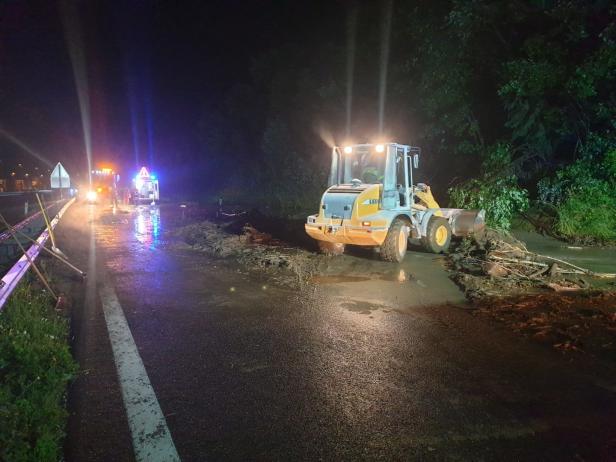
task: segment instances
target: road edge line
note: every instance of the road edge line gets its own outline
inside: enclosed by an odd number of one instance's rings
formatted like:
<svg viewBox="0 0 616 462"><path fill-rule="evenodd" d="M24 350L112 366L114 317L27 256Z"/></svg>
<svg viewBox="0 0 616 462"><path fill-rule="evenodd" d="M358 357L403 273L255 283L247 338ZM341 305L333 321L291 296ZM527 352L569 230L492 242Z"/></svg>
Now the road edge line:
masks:
<svg viewBox="0 0 616 462"><path fill-rule="evenodd" d="M132 438L136 461L167 462L181 461L178 454L165 419L146 371L123 311L113 287L103 283L99 293L107 326L108 333L112 348L127 417Z"/></svg>

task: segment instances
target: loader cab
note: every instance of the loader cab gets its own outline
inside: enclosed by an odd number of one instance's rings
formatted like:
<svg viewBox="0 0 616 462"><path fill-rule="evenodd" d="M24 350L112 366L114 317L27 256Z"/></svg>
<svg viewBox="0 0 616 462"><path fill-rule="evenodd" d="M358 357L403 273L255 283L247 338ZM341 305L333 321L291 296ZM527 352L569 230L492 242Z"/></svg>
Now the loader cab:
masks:
<svg viewBox="0 0 616 462"><path fill-rule="evenodd" d="M413 203L413 170L418 168L420 148L394 143L384 144L361 144L342 147L334 147L332 154L332 162L328 186L345 185L358 188L363 185L378 184L382 185L381 200L382 210L410 210Z"/></svg>

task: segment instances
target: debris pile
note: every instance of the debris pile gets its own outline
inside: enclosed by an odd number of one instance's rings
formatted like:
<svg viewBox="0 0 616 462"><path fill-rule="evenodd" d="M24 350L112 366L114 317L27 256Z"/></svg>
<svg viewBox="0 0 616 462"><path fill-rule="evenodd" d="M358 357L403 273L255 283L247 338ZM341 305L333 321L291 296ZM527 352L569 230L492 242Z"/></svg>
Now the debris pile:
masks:
<svg viewBox="0 0 616 462"><path fill-rule="evenodd" d="M563 260L530 252L523 243L507 233L487 229L484 235L462 241L448 256L453 270L452 278L463 290L472 303L474 315L497 320L513 331L563 352L583 352L616 361L616 292L607 290L613 282L603 280L615 279L616 275L609 273L596 273ZM598 282L602 282L603 290L597 290Z"/></svg>
<svg viewBox="0 0 616 462"><path fill-rule="evenodd" d="M272 271L281 270L291 277L285 278L283 274L279 279L286 283L301 283L312 275L318 264L319 256L307 251L289 245L284 242L274 238L270 234L261 232L249 224L244 224L241 228L241 234L233 234L223 225L208 221L204 221L179 228L174 232L175 236L193 249L203 251L219 257L232 257L248 268Z"/></svg>
<svg viewBox="0 0 616 462"><path fill-rule="evenodd" d="M477 302L477 308L473 314L489 317L503 323L513 331L531 338L540 343L549 345L562 352L574 352L587 353L611 360L616 360L616 293L612 292L588 291L579 293L548 293L516 296L507 298L487 298Z"/></svg>
<svg viewBox="0 0 616 462"><path fill-rule="evenodd" d="M523 243L507 233L488 229L483 235L462 241L450 255L450 260L454 270L453 279L463 288L470 299L479 299L486 296L507 295L541 291L541 289L548 289L558 292L576 291L591 288L593 278L606 279L615 279L616 275L609 273L597 273L560 259L530 252Z"/></svg>
<svg viewBox="0 0 616 462"><path fill-rule="evenodd" d="M274 240L270 234L258 231L258 230L248 223L243 226L243 235L249 243L258 244L277 245L281 245L282 241Z"/></svg>

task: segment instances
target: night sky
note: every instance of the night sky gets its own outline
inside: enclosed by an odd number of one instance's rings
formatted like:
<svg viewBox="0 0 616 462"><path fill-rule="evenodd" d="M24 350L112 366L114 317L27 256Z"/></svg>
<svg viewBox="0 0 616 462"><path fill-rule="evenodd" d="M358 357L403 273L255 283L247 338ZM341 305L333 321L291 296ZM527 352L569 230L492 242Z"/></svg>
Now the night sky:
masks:
<svg viewBox="0 0 616 462"><path fill-rule="evenodd" d="M66 35L81 36L90 102L93 163L113 162L120 172L132 173L142 163L160 171L170 167L190 169L189 162L208 156L199 144L198 123L204 114L220 105L222 96L234 85L247 79L252 57L271 46L311 33L319 34L328 30L344 44L344 26L337 28L336 24L345 24L345 4L339 2L231 1L220 2L108 1L68 2L36 1L5 0L0 5L0 127L52 162L62 161L75 176L86 172L85 152L77 93ZM0 157L4 162L29 161L32 157L2 136L0 140Z"/></svg>

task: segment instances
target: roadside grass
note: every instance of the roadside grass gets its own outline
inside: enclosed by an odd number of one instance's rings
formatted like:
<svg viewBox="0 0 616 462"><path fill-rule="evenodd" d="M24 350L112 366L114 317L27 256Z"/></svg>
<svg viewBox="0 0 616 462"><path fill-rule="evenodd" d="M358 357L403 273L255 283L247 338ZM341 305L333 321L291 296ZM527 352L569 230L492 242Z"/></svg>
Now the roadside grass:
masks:
<svg viewBox="0 0 616 462"><path fill-rule="evenodd" d="M77 365L71 355L68 340L69 325L66 319L54 309L53 300L46 294L34 289L26 283L22 283L12 295L0 316L0 460L13 461L61 461L66 420L68 415L65 405L66 387L77 371Z"/></svg>

